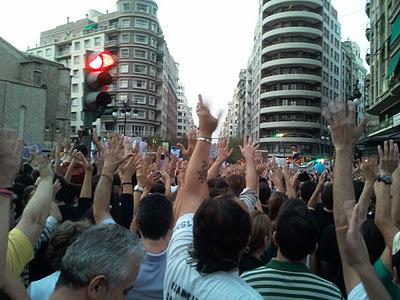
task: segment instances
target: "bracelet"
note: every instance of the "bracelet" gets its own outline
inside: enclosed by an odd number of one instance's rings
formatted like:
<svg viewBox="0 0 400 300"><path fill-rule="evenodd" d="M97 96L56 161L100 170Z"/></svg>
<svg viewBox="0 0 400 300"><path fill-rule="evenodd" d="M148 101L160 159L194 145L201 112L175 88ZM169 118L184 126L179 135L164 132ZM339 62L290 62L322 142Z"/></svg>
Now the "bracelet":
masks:
<svg viewBox="0 0 400 300"><path fill-rule="evenodd" d="M132 185L132 182L124 182L126 183L122 183L121 185Z"/></svg>
<svg viewBox="0 0 400 300"><path fill-rule="evenodd" d="M103 176L107 178L112 182L110 183L113 183L113 179L109 176L105 174L102 173L100 176Z"/></svg>
<svg viewBox="0 0 400 300"><path fill-rule="evenodd" d="M212 139L211 138L203 137L199 137L198 136L197 141L203 141L209 143L211 146L212 142Z"/></svg>

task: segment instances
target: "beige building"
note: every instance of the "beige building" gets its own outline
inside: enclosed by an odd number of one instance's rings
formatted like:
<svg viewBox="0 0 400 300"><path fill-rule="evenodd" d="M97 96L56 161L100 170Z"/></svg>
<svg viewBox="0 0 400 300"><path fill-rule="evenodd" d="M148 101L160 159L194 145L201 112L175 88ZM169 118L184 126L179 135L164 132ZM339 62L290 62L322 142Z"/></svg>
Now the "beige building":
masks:
<svg viewBox="0 0 400 300"><path fill-rule="evenodd" d="M366 0L366 13L370 19L370 26L366 30L366 35L370 43L370 50L366 56L366 60L371 69L370 76L370 83L369 106L368 113L379 117L379 124L368 127L369 139L390 138L397 134L397 139L400 126L400 26L400 1L396 0L388 0L374 1Z"/></svg>

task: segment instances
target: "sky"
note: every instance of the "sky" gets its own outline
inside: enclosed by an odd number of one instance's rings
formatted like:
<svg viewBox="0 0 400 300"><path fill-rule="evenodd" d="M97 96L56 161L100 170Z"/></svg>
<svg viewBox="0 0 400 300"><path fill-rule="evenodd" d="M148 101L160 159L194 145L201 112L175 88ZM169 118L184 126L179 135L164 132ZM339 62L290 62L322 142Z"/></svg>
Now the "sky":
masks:
<svg viewBox="0 0 400 300"><path fill-rule="evenodd" d="M186 89L186 95L194 112L197 100L197 96L200 92L211 107L214 114L227 111L227 104L232 98L238 79L240 69L245 68L253 45L253 37L258 14L258 0L248 0L244 1L234 0L157 0L159 8L158 17L171 54L180 65L180 78ZM67 1L53 0L22 0L18 1L3 1L2 6L2 16L0 20L0 36L19 49L24 50L39 44L40 32L48 30L62 24L66 23L67 17L74 21L84 18L89 9L93 9L103 12L116 10L116 0L71 0ZM365 29L369 20L365 13L365 0L331 0L332 5L337 9L342 29L342 41L350 39L358 43L361 48L361 56L364 60L369 43L365 37Z"/></svg>

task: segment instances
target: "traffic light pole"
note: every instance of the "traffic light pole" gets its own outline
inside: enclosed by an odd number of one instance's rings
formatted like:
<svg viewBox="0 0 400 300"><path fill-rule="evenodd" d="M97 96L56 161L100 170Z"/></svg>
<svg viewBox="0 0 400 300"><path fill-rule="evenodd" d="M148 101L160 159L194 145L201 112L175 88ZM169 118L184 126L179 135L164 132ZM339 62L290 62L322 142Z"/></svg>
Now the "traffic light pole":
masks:
<svg viewBox="0 0 400 300"><path fill-rule="evenodd" d="M91 132L93 125L93 112L89 111L84 111L82 112L83 126L84 132L81 143L88 149L88 154L90 158L91 156Z"/></svg>

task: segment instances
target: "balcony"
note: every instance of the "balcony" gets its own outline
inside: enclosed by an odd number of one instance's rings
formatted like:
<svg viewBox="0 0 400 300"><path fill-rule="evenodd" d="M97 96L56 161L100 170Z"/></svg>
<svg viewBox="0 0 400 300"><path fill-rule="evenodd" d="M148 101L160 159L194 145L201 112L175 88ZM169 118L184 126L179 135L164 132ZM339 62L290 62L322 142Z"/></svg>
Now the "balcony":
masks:
<svg viewBox="0 0 400 300"><path fill-rule="evenodd" d="M365 58L365 60L368 65L370 65L371 61L370 62L371 58L371 55L369 50L368 48Z"/></svg>
<svg viewBox="0 0 400 300"><path fill-rule="evenodd" d="M370 0L367 0L366 2L365 11L368 17L370 17L370 7L371 5Z"/></svg>
<svg viewBox="0 0 400 300"><path fill-rule="evenodd" d="M365 31L365 34L368 41L370 41L371 29L369 24L368 23Z"/></svg>
<svg viewBox="0 0 400 300"><path fill-rule="evenodd" d="M267 99L284 97L293 98L297 97L310 98L321 98L321 92L319 91L305 90L276 90L278 91L274 91L264 92L262 93L260 98L263 99Z"/></svg>
<svg viewBox="0 0 400 300"><path fill-rule="evenodd" d="M313 143L318 144L322 142L316 138L296 137L265 137L258 140L262 143L308 143L306 144Z"/></svg>
<svg viewBox="0 0 400 300"><path fill-rule="evenodd" d="M292 50L296 50L300 51L302 50L320 52L322 53L323 50L321 45L312 43L302 42L288 42L286 43L282 43L271 45L270 44L262 49L262 54L270 54L287 50L292 51Z"/></svg>
<svg viewBox="0 0 400 300"><path fill-rule="evenodd" d="M321 124L316 122L294 121L282 121L274 122L260 121L260 129L264 129L283 128L296 128L315 129L319 129L321 128Z"/></svg>
<svg viewBox="0 0 400 300"><path fill-rule="evenodd" d="M310 27L295 26L297 27L284 27L271 30L268 31L263 34L262 37L263 40L266 40L270 38L280 36L280 37L291 36L297 36L299 35L308 37L313 38L318 37L322 37L323 34L321 29Z"/></svg>
<svg viewBox="0 0 400 300"><path fill-rule="evenodd" d="M267 1L264 1L263 7L263 11L267 10L270 11L278 8L281 7L287 8L288 6L288 1L286 0L271 0ZM309 7L313 9L320 7L322 7L322 2L319 0L291 0L290 3L294 5L299 4Z"/></svg>
<svg viewBox="0 0 400 300"><path fill-rule="evenodd" d="M105 46L103 47L108 48L113 48L118 46L118 41L116 40L109 40L105 42Z"/></svg>
<svg viewBox="0 0 400 300"><path fill-rule="evenodd" d="M322 15L317 13L305 11L285 11L287 12L282 12L274 14L269 16L264 19L262 25L266 25L267 24L271 26L281 21L287 22L292 20L295 21L309 19L313 21L321 22L324 20L323 19Z"/></svg>
<svg viewBox="0 0 400 300"><path fill-rule="evenodd" d="M55 58L57 59L66 58L64 57L69 57L71 54L70 48L65 48L67 49L64 49L60 51L56 52Z"/></svg>
<svg viewBox="0 0 400 300"><path fill-rule="evenodd" d="M269 114L283 112L290 112L309 113L321 114L321 109L320 107L310 106L291 106L288 105L284 106L275 106L265 107L260 109L260 114Z"/></svg>
<svg viewBox="0 0 400 300"><path fill-rule="evenodd" d="M386 131L394 128L400 125L400 112L392 117L382 122L375 126L368 127L368 130L369 136L373 136Z"/></svg>
<svg viewBox="0 0 400 300"><path fill-rule="evenodd" d="M278 75L274 75L265 77L261 79L261 84L271 83L276 82L282 82L289 81L293 82L294 81L305 82L309 82L313 83L317 82L321 82L322 80L321 76L314 75L308 74L280 74Z"/></svg>
<svg viewBox="0 0 400 300"><path fill-rule="evenodd" d="M322 67L322 63L321 61L317 59L303 58L286 58L282 59L277 59L273 60L263 63L261 67L262 69L266 69L278 66L283 67L296 65L301 66Z"/></svg>
<svg viewBox="0 0 400 300"><path fill-rule="evenodd" d="M399 102L398 98L400 94L400 78L397 76L393 76L389 81L389 88L384 94L379 96L377 100L370 107L367 112L370 114L375 115L379 115L384 111L390 107L391 107L397 103Z"/></svg>

